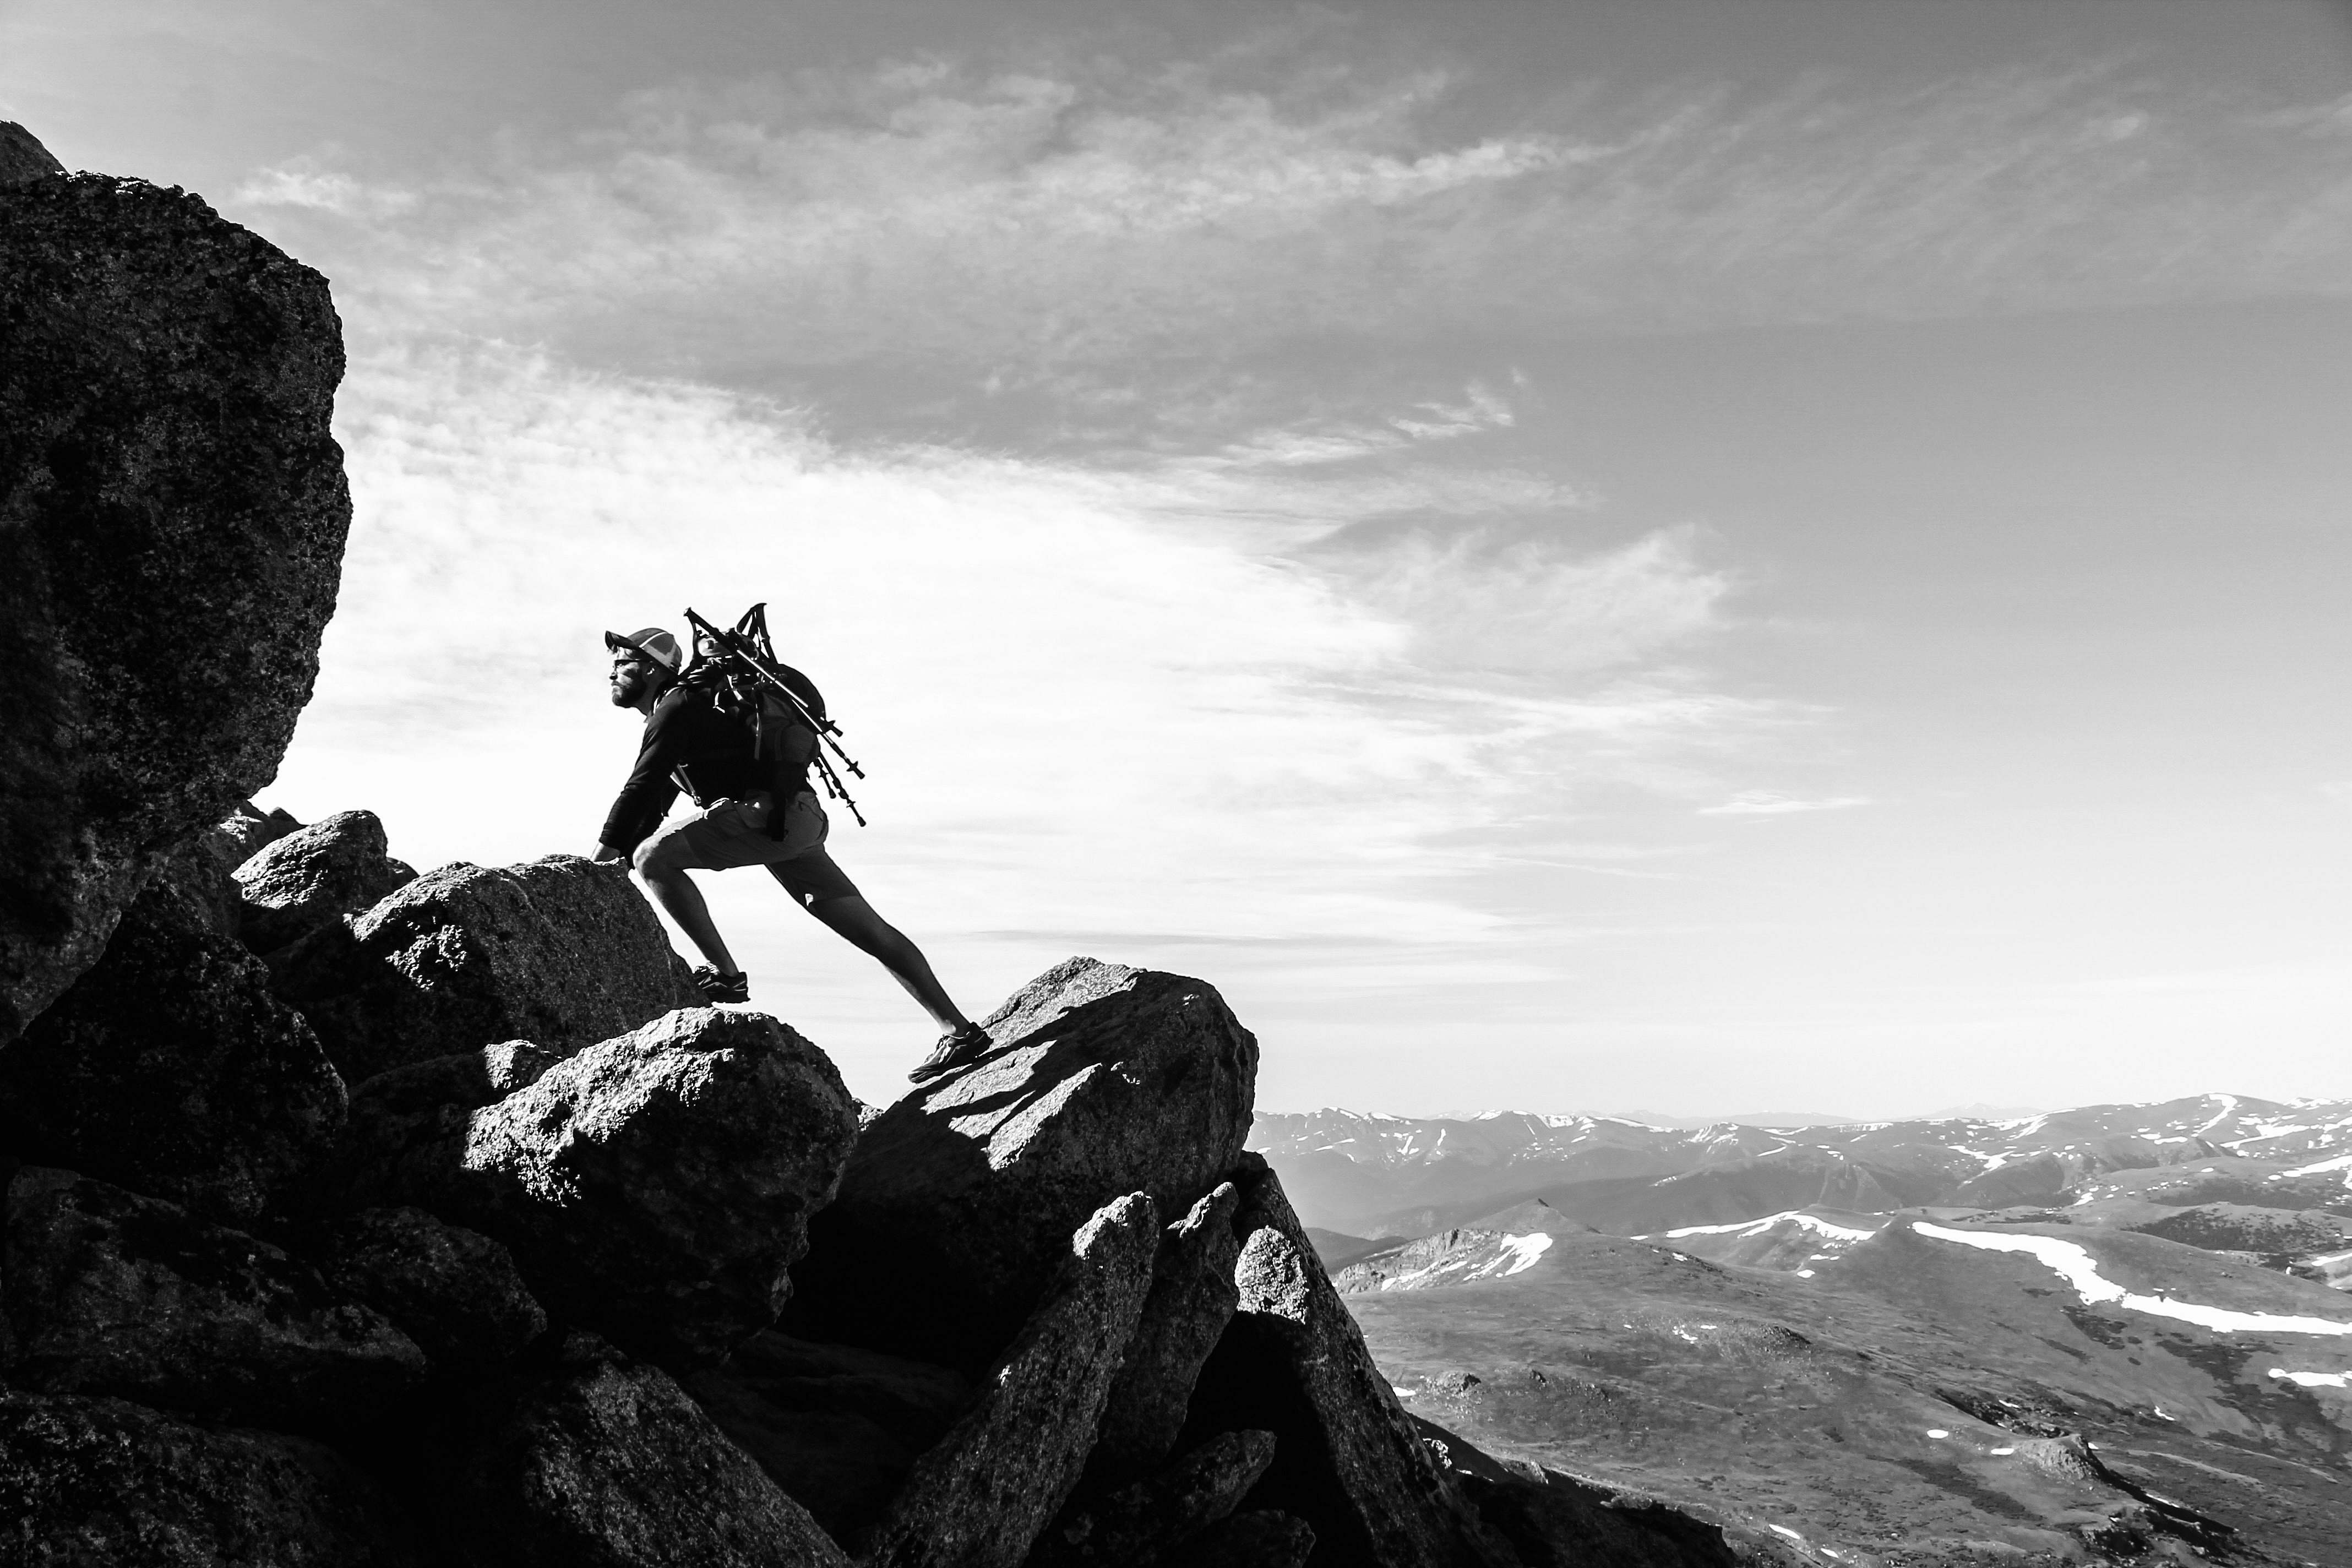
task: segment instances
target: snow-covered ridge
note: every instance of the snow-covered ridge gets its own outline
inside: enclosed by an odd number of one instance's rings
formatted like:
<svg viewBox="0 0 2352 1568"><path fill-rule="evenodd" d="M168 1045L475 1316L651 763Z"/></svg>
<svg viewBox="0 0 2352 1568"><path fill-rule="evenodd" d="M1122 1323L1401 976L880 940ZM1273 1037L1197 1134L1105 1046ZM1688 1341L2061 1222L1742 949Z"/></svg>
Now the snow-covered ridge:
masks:
<svg viewBox="0 0 2352 1568"><path fill-rule="evenodd" d="M1948 1228L1923 1222L1912 1222L1914 1232L1932 1239L1981 1249L2030 1255L2065 1279L2085 1304L2111 1304L2128 1310L2189 1322L2218 1332L2255 1331L2320 1335L2352 1336L2352 1321L2302 1316L2239 1311L2131 1292L2101 1276L2089 1251L2077 1243L2036 1235L1985 1233Z"/></svg>
<svg viewBox="0 0 2352 1568"><path fill-rule="evenodd" d="M2271 1158L2313 1156L2298 1175L2352 1171L2352 1100L2269 1101L2241 1095L2213 1094L2170 1101L2093 1105L2000 1121L1963 1118L1770 1129L1727 1121L1697 1128L1666 1128L1619 1118L1486 1110L1464 1117L1418 1118L1338 1110L1258 1113L1249 1146L1273 1158L1336 1153L1356 1163L1393 1169L1454 1163L1483 1167L1544 1163L1611 1150L1642 1151L1701 1163L1707 1158L1765 1156L1870 1159L1899 1148L1910 1163L1927 1160L1952 1172L1982 1176L2045 1154L2132 1164L2201 1152ZM2145 1161L2126 1153L2132 1146L2148 1151Z"/></svg>

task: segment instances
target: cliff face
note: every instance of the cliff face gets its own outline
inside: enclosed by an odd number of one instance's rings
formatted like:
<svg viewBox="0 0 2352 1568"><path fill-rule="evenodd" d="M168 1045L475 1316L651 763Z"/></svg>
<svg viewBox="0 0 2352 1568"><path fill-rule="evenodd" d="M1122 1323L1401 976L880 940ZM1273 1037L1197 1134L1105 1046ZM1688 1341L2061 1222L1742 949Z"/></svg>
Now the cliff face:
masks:
<svg viewBox="0 0 2352 1568"><path fill-rule="evenodd" d="M184 192L55 169L37 144L15 128L0 147L0 1042L13 1037L96 959L120 914L160 860L271 779L316 676L319 638L334 605L351 506L330 416L343 365L340 324L324 279Z"/></svg>

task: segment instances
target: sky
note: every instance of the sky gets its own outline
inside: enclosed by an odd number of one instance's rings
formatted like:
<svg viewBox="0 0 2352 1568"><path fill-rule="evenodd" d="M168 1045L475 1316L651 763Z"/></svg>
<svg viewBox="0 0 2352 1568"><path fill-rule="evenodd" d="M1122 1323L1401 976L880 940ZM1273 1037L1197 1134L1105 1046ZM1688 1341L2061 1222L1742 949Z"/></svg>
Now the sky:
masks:
<svg viewBox="0 0 2352 1568"><path fill-rule="evenodd" d="M2042 1107L2200 1093L2352 1095L2352 738L2344 721L2352 530L2352 8L2300 0L1642 0L1637 4L895 3L8 0L0 5L0 105L69 166L186 186L331 279L351 360L337 407L355 523L316 696L265 802L312 817L365 805L418 867L586 852L635 750L635 719L605 702L601 633L768 605L782 654L818 680L867 773L863 830L835 812L835 855L975 1016L1071 952L1202 976L1258 1035L1268 1109L1908 1112L1978 1100ZM747 873L704 879L756 1000L829 1050L862 1099L889 1100L932 1031L887 978Z"/></svg>

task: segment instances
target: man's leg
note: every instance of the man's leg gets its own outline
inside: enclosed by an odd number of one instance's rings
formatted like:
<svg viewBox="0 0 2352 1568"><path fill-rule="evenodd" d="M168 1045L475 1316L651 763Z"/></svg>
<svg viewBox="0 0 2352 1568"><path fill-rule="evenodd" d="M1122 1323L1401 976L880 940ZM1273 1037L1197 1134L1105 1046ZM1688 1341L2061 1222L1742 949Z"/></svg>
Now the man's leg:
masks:
<svg viewBox="0 0 2352 1568"><path fill-rule="evenodd" d="M731 976L740 973L711 919L705 900L687 872L687 862L692 852L680 834L659 834L639 845L631 863L642 885L719 973Z"/></svg>
<svg viewBox="0 0 2352 1568"><path fill-rule="evenodd" d="M920 950L905 935L882 919L861 895L851 894L812 900L806 905L810 913L862 951L877 959L944 1032L964 1029L969 1021L943 990Z"/></svg>

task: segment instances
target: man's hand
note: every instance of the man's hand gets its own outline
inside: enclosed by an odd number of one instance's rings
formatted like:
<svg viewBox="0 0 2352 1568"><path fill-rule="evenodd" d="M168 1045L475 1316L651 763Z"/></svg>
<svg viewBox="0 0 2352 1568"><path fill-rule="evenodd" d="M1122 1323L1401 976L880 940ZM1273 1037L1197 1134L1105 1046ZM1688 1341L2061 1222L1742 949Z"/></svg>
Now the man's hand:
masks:
<svg viewBox="0 0 2352 1568"><path fill-rule="evenodd" d="M592 858L595 861L606 861L627 858L627 853L608 844L599 843Z"/></svg>

